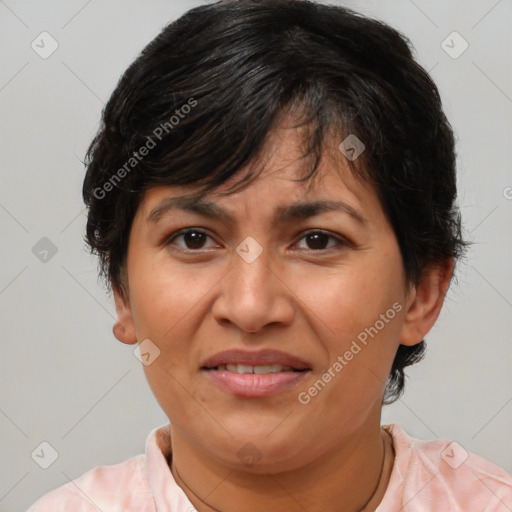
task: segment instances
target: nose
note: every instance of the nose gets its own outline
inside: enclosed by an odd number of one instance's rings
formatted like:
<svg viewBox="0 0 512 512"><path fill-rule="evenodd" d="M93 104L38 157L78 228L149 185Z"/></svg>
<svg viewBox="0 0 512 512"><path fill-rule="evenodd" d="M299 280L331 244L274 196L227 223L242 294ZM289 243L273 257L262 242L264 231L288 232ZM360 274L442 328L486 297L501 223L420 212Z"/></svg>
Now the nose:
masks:
<svg viewBox="0 0 512 512"><path fill-rule="evenodd" d="M241 330L251 333L256 333L271 325L287 326L291 323L294 315L293 298L293 293L286 283L286 279L272 262L272 258L268 250L264 250L254 261L249 262L235 253L230 271L225 276L219 284L219 293L212 307L212 313L217 322L223 326L235 325Z"/></svg>

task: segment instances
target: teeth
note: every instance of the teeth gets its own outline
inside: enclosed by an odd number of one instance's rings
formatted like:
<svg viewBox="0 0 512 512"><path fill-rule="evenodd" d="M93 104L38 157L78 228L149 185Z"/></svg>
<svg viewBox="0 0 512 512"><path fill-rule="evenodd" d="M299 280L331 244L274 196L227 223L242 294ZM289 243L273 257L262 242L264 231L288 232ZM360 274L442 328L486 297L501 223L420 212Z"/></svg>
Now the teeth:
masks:
<svg viewBox="0 0 512 512"><path fill-rule="evenodd" d="M231 372L236 372L241 374L252 373L253 373L253 367L249 365L243 365L241 364L237 365L229 364L225 366L227 366L227 370Z"/></svg>
<svg viewBox="0 0 512 512"><path fill-rule="evenodd" d="M242 374L264 374L275 373L285 371L294 371L291 367L279 365L260 365L256 366L237 364L239 365L231 364L225 365L219 365L216 370L228 370L226 371Z"/></svg>
<svg viewBox="0 0 512 512"><path fill-rule="evenodd" d="M258 374L263 374L274 373L280 370L275 370L275 368L279 365L263 365L261 366L257 366L253 367L253 373Z"/></svg>

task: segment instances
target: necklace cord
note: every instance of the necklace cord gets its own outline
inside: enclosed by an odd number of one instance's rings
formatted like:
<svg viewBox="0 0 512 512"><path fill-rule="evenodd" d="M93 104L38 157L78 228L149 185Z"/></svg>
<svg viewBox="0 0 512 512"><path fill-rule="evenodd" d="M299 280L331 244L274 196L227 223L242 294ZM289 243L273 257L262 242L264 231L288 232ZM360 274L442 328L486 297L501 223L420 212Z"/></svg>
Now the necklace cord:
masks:
<svg viewBox="0 0 512 512"><path fill-rule="evenodd" d="M381 465L379 478L377 482L376 486L374 490L364 505L355 512L365 512L365 510L377 493L377 492L380 487L384 471L385 462L386 458L386 443L383 436L382 440L383 450L382 462ZM207 503L188 487L178 471L175 463L173 459L171 459L171 473L174 472L178 477L181 482L189 491L195 497L203 504L208 507L214 512L222 512Z"/></svg>

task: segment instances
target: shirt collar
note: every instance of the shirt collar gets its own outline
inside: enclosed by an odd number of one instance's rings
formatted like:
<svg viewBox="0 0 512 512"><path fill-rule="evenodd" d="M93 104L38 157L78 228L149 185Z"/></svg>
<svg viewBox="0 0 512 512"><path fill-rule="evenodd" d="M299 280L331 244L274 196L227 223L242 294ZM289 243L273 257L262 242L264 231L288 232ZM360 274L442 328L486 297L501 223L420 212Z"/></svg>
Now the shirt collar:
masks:
<svg viewBox="0 0 512 512"><path fill-rule="evenodd" d="M170 429L170 423L156 428L152 430L147 439L145 449L148 479L155 503L157 512L195 512L195 509L182 489L177 484L170 470L168 463L171 459L172 455Z"/></svg>

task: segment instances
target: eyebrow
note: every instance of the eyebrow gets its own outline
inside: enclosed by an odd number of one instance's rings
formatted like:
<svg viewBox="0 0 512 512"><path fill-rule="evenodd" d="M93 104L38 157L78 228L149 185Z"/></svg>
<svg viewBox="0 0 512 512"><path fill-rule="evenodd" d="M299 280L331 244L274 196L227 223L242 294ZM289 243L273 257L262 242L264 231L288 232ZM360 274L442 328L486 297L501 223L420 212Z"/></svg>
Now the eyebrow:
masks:
<svg viewBox="0 0 512 512"><path fill-rule="evenodd" d="M215 203L196 196L182 196L178 197L168 197L163 199L150 213L147 218L148 222L156 223L166 214L171 210L176 209L198 214L207 217L215 218L228 224L232 225L236 223L234 217L220 206ZM320 200L311 202L297 202L286 205L278 206L275 211L273 221L275 223L306 219L325 212L338 211L345 213L364 226L367 222L361 213L352 206L342 201Z"/></svg>

